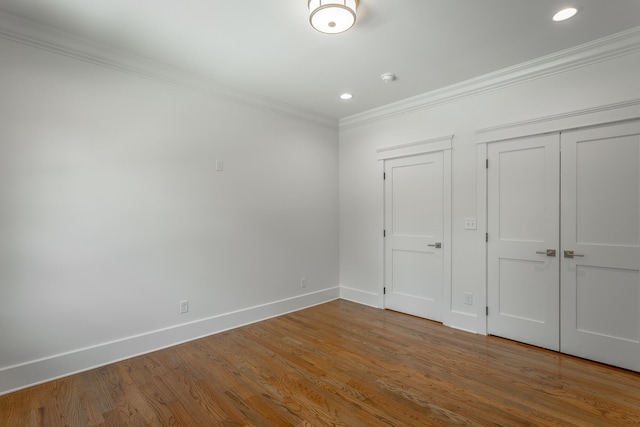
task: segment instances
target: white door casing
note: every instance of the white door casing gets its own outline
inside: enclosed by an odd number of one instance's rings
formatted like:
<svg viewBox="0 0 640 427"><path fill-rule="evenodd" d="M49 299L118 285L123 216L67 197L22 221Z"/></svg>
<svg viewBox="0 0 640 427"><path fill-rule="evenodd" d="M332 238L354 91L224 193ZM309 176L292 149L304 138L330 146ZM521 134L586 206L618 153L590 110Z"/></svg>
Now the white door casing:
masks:
<svg viewBox="0 0 640 427"><path fill-rule="evenodd" d="M426 243L428 250L435 254L434 258L440 257L442 261L442 269L438 261L437 271L442 271L440 289L434 292L440 294L434 300L440 299L438 303L427 303L431 308L426 309L419 303L420 297L413 300L396 295L406 302L410 300L408 307L393 304L393 282L387 282L393 278L392 261L394 257L386 255L390 252L389 240L381 233L384 229L386 237L393 235L393 228L388 229L388 224L392 224L393 212L389 210L387 201L392 197L392 188L387 180L382 181L380 196L380 223L382 227L380 235L379 257L380 261L380 307L397 310L440 321L446 324L455 313L451 308L452 301L451 293L451 172L453 134L442 137L385 147L379 148L376 153L380 164L381 177L386 174L385 170L396 161L414 163L421 163L420 156L425 155L428 162L435 161L442 166L436 166L428 172L419 167L402 178L406 178L413 173L417 175L433 173L433 170L442 168L441 190L442 198L440 205L442 211L441 240ZM402 280L407 280L410 275L417 272L398 271L396 266L396 275ZM437 248L427 245L441 242L441 248ZM424 295L428 294L428 290L418 290ZM398 289L397 294L403 294L402 289ZM411 293L409 289L404 289L405 293ZM421 256L418 254L413 254L414 258ZM423 274L434 274L428 271ZM396 259L404 257L396 255ZM409 255L403 258L409 258L413 255ZM421 209L425 209L424 202ZM417 305L417 309L410 308ZM401 183L396 180L396 185ZM426 209L433 209L433 206ZM385 288L388 293L384 293Z"/></svg>
<svg viewBox="0 0 640 427"><path fill-rule="evenodd" d="M488 241L487 245L488 305L487 333L555 350L559 350L559 257L559 134L551 134L490 144L488 148Z"/></svg>
<svg viewBox="0 0 640 427"><path fill-rule="evenodd" d="M562 133L562 252L561 281L562 285L561 304L561 351L571 354L630 369L640 372L640 122L635 122ZM564 251L574 251L574 257L564 258Z"/></svg>

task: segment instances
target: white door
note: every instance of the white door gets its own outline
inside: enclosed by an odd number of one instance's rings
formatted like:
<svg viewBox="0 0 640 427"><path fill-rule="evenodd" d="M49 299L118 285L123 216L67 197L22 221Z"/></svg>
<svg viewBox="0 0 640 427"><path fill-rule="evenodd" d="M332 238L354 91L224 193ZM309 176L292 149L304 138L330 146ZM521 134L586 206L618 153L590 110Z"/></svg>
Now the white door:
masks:
<svg viewBox="0 0 640 427"><path fill-rule="evenodd" d="M640 122L564 133L562 137L562 238L561 351L594 360L634 370L640 372ZM573 250L573 256L565 253Z"/></svg>
<svg viewBox="0 0 640 427"><path fill-rule="evenodd" d="M488 333L554 350L559 349L559 228L559 134L553 134L489 144L488 150Z"/></svg>
<svg viewBox="0 0 640 427"><path fill-rule="evenodd" d="M385 307L394 310L438 321L442 320L444 258L443 247L444 227L444 183L443 152L436 152L388 160L385 163Z"/></svg>

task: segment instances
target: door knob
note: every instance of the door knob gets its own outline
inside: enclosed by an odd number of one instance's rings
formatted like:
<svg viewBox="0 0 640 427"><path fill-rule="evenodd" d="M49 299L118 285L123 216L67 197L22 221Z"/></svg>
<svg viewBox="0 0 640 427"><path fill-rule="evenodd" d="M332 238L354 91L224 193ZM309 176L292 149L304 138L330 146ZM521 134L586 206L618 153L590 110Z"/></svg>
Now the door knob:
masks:
<svg viewBox="0 0 640 427"><path fill-rule="evenodd" d="M437 242L433 244L428 244L429 247L441 248L442 247L442 243L441 242Z"/></svg>
<svg viewBox="0 0 640 427"><path fill-rule="evenodd" d="M577 254L572 250L565 250L564 252L564 256L565 258L584 257L584 254Z"/></svg>
<svg viewBox="0 0 640 427"><path fill-rule="evenodd" d="M556 250L554 249L548 249L545 251L537 251L536 254L541 254L545 255L549 257L555 257L556 255Z"/></svg>

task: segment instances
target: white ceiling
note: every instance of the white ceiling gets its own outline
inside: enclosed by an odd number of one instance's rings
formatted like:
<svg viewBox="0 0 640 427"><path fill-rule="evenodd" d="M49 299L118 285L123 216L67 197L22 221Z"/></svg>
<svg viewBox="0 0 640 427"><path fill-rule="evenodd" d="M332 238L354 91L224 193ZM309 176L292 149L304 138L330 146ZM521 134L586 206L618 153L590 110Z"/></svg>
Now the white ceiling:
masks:
<svg viewBox="0 0 640 427"><path fill-rule="evenodd" d="M553 53L640 25L640 0L487 0L360 0L356 25L345 34L327 35L313 30L308 23L307 0L0 0L0 11L60 30L73 35L206 76L222 84L336 119L345 117ZM574 19L561 23L552 22L551 17L559 8L570 4L578 4L582 10ZM386 84L381 81L380 74L393 71L398 77L395 82ZM351 101L341 101L338 96L346 90L355 95Z"/></svg>

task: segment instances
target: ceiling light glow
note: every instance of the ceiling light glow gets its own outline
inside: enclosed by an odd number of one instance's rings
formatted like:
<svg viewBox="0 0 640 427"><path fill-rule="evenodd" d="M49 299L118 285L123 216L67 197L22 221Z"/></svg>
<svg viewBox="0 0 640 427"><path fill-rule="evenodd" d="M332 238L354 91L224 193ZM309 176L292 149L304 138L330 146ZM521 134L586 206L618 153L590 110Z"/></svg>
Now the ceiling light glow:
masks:
<svg viewBox="0 0 640 427"><path fill-rule="evenodd" d="M353 95L349 93L344 93L340 95L340 99L344 100L348 100L352 99Z"/></svg>
<svg viewBox="0 0 640 427"><path fill-rule="evenodd" d="M575 7L567 7L557 12L553 17L553 21L557 22L566 20L576 15L578 11L579 10Z"/></svg>

